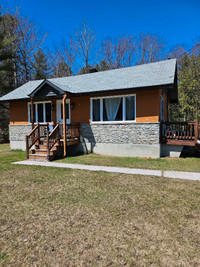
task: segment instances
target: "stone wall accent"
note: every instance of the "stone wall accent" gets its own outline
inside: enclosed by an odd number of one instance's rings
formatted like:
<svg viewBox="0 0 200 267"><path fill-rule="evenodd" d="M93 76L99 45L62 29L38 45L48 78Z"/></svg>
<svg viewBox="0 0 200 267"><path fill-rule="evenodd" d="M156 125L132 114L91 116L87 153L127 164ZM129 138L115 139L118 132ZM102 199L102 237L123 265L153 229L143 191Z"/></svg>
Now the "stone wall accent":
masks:
<svg viewBox="0 0 200 267"><path fill-rule="evenodd" d="M30 125L9 125L9 137L10 141L25 141L26 139L26 135L30 133L32 129L32 126Z"/></svg>
<svg viewBox="0 0 200 267"><path fill-rule="evenodd" d="M87 142L95 144L98 143L121 144L148 144L150 145L159 144L160 128L160 123L109 123L103 124L81 124L80 126L81 142Z"/></svg>

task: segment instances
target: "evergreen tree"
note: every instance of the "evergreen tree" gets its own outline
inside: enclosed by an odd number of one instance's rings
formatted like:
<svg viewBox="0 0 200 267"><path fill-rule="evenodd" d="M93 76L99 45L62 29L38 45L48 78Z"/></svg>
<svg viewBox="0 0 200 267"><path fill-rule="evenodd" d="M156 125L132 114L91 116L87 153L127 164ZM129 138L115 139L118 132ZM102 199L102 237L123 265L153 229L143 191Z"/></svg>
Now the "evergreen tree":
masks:
<svg viewBox="0 0 200 267"><path fill-rule="evenodd" d="M185 56L181 63L180 62L179 81L179 92L180 110L184 115L184 119L187 120L193 120L198 119L200 122L200 54L196 55L193 55L189 57Z"/></svg>
<svg viewBox="0 0 200 267"><path fill-rule="evenodd" d="M13 41L15 38L14 36L10 36L9 32L6 29L7 22L13 19L11 15L2 15L0 12L0 96L1 96L9 92L14 89L13 74L13 55L14 50ZM4 140L2 141L8 140L8 134L9 114L7 104L5 104L6 108L1 106L0 107L0 141Z"/></svg>
<svg viewBox="0 0 200 267"><path fill-rule="evenodd" d="M39 50L33 55L34 59L34 62L32 62L33 71L33 75L34 79L38 80L39 79L43 79L48 78L50 71L49 72L48 62L47 58L45 54L40 47Z"/></svg>
<svg viewBox="0 0 200 267"><path fill-rule="evenodd" d="M9 92L14 89L13 78L13 71L14 73L13 65L14 47L13 42L15 38L15 36L10 36L9 32L7 31L5 26L11 18L13 16L9 15L1 15L0 13L0 96L5 94Z"/></svg>

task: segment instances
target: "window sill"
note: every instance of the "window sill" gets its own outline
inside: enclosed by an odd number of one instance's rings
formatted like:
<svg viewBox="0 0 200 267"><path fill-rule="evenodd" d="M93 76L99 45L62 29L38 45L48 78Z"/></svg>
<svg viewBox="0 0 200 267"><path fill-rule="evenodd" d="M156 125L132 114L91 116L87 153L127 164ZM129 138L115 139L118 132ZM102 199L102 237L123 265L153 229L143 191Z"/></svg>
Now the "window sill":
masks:
<svg viewBox="0 0 200 267"><path fill-rule="evenodd" d="M34 122L35 125L39 124L42 125L46 125L47 124L52 125L52 122ZM32 123L30 122L28 122L28 125L32 125Z"/></svg>
<svg viewBox="0 0 200 267"><path fill-rule="evenodd" d="M136 120L131 120L133 121L106 121L94 122L90 122L90 124L127 124L136 123Z"/></svg>
<svg viewBox="0 0 200 267"><path fill-rule="evenodd" d="M160 122L137 122L136 120L134 121L114 121L102 122L104 121L100 122L90 122L91 125L96 125L101 124L99 125L104 124L134 124L132 123L137 124L156 124L154 123L160 124Z"/></svg>

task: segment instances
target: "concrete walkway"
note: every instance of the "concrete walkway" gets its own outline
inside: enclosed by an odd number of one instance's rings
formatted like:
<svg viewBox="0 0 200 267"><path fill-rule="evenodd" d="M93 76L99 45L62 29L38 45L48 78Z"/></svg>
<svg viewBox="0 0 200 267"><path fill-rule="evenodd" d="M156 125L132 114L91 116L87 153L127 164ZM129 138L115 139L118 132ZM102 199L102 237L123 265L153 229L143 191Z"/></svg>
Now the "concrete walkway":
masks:
<svg viewBox="0 0 200 267"><path fill-rule="evenodd" d="M67 163L47 162L43 162L26 160L24 161L15 162L12 164L26 165L39 166L52 167L65 168L76 169L94 171L101 171L118 173L129 174L149 175L170 178L175 178L193 180L199 180L200 182L200 173L190 172L169 171L154 170L142 169L125 168L121 167L115 167L97 166L91 165L71 164Z"/></svg>

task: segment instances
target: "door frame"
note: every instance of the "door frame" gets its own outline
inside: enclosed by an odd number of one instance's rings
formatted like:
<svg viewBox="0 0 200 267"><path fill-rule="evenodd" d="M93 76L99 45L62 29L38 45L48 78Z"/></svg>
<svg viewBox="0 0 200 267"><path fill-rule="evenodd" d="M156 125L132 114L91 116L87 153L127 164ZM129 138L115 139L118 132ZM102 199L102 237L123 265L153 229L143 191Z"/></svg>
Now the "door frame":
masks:
<svg viewBox="0 0 200 267"><path fill-rule="evenodd" d="M63 120L61 120L61 105L63 101L64 100L58 100L56 101L57 117L57 123L60 122L58 123L63 124ZM70 124L71 122L71 112L70 103L70 99L66 99L66 104L68 104L69 110L69 119L66 119L66 124Z"/></svg>

